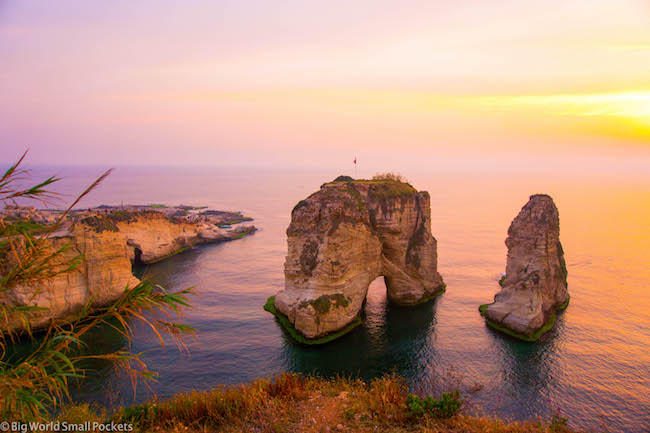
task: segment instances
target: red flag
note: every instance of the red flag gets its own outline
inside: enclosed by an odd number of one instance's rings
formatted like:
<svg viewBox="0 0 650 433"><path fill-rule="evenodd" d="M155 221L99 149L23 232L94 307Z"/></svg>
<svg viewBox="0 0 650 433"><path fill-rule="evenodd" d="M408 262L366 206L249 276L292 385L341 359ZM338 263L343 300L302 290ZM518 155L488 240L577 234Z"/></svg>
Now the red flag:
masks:
<svg viewBox="0 0 650 433"><path fill-rule="evenodd" d="M356 156L354 159L354 164L358 163L357 162Z"/></svg>

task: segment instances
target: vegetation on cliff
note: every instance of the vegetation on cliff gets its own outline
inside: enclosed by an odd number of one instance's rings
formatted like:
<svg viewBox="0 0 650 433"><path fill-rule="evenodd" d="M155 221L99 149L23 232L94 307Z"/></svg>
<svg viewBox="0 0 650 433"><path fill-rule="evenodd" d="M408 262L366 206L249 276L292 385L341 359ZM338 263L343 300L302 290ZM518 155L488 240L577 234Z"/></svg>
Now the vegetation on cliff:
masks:
<svg viewBox="0 0 650 433"><path fill-rule="evenodd" d="M152 379L156 374L149 370L141 354L132 352L128 346L109 353L92 353L85 349L84 339L92 330L104 325L114 328L130 341L133 323L139 321L153 329L162 345L164 333L170 335L182 346L184 336L193 334L194 328L177 323L182 307L189 306L187 296L192 293L191 289L173 293L147 282L125 288L119 298L100 310L92 309L92 300L64 319L53 319L47 328L37 336L33 335L29 325L30 315L44 308L12 301L13 289L29 290L33 299L39 295L43 281L59 275L75 272L84 261L83 254L77 254L70 260L65 253L74 247L70 242L54 249L48 238L61 225L72 208L110 174L110 170L100 177L75 200L53 225L44 230L34 231L26 220L0 217L0 418L5 421L46 420L53 411L68 399L71 382L84 380L84 362L90 359L109 361L130 375L134 386L139 379ZM20 168L25 155L0 177L0 204L16 205L18 201L35 200L47 205L56 195L46 188L59 180L53 177L30 187L21 187L23 183L31 180L29 171ZM9 346L19 338L31 339L33 343L33 350L23 353L11 352ZM26 331L19 333L8 325L17 320L22 321Z"/></svg>
<svg viewBox="0 0 650 433"><path fill-rule="evenodd" d="M408 183L407 179L397 173L378 173L371 179L360 179L356 180L348 176L338 176L335 180L324 185L340 183L344 183L352 187L356 184L364 184L369 185L369 197L378 201L415 195L417 191L413 186ZM305 205L300 203L295 207L298 208Z"/></svg>
<svg viewBox="0 0 650 433"><path fill-rule="evenodd" d="M112 414L99 414L85 405L69 407L58 420L76 423L88 419L132 423L136 432L211 432L318 433L322 432L451 433L536 433L570 432L566 425L567 419L556 413L552 418L523 422L512 422L489 416L472 416L462 412L464 400L457 391L442 393L439 398L410 394L404 379L394 374L376 378L368 382L357 379L339 377L327 379L318 377L284 373L270 379L258 379L249 384L222 386L203 392L194 391L175 395L168 399L154 399L146 403L123 408Z"/></svg>

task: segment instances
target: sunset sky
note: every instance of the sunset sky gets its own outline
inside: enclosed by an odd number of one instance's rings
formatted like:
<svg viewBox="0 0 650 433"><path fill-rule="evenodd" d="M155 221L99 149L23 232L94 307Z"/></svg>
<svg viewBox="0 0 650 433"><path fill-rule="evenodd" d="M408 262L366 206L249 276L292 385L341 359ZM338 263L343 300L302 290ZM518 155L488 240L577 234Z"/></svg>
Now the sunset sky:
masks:
<svg viewBox="0 0 650 433"><path fill-rule="evenodd" d="M72 1L0 0L0 162L11 162L29 146L32 163L99 164L214 165L335 168L349 166L352 154L372 168L437 165L442 160L480 164L488 160L578 160L586 157L603 162L616 159L643 169L650 160L650 4L647 0L513 1L498 0L358 1L176 1L150 0Z"/></svg>

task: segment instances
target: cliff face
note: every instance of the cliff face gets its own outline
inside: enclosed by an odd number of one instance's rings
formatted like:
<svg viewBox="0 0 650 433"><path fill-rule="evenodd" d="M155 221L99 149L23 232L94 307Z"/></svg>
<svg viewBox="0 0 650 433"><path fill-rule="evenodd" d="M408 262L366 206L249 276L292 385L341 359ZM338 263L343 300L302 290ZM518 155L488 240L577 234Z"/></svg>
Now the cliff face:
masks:
<svg viewBox="0 0 650 433"><path fill-rule="evenodd" d="M285 265L285 289L275 297L274 306L301 335L313 340L342 330L357 319L365 299L369 284L379 276L384 276L390 301L398 304L411 305L431 299L444 290L444 284L437 270L437 244L430 231L430 198L427 192L418 192L408 184L392 181L345 181L325 184L320 190L298 204L293 210L291 223L287 231L288 249Z"/></svg>
<svg viewBox="0 0 650 433"><path fill-rule="evenodd" d="M47 309L36 313L31 313L29 320L31 328L43 327L52 319L69 317L85 305L99 306L104 305L118 298L127 286L134 286L140 282L132 273L132 262L137 260L143 263L152 263L199 243L237 239L256 229L251 226L241 226L235 229L221 229L213 224L177 220L157 212L117 212L110 214L94 216L79 220L61 232L46 239L48 251L53 252L67 245L69 249L59 256L56 266L62 268L81 253L83 258L80 266L73 271L57 275L44 281L24 286L15 287L1 295L0 302L18 306L35 306ZM25 325L19 320L13 319L2 323L2 329L21 329Z"/></svg>
<svg viewBox="0 0 650 433"><path fill-rule="evenodd" d="M139 281L131 272L131 263L128 258L126 244L118 232L90 232L77 226L66 232L46 240L46 252L50 254L63 248L71 247L59 255L53 264L57 272L63 270L69 262L82 253L85 259L78 268L71 272L59 274L51 278L26 285L21 285L3 293L0 302L16 306L33 306L48 309L28 314L30 328L39 328L48 324L52 318L68 318L86 304L99 305L105 304L120 296L126 286L136 285ZM9 318L2 321L2 330L16 330L26 328L21 318Z"/></svg>
<svg viewBox="0 0 650 433"><path fill-rule="evenodd" d="M566 307L569 300L567 285L567 272L563 250L559 237L559 213L552 199L547 195L533 195L511 224L506 241L508 249L506 275L502 283L503 288L495 297L495 303L480 307L489 324L514 336L527 340L535 340L552 327L555 319L555 311Z"/></svg>
<svg viewBox="0 0 650 433"><path fill-rule="evenodd" d="M171 218L159 212L153 211L141 211L109 214L108 216L100 216L84 219L82 223L97 231L117 231L126 242L129 260L147 264L154 263L176 253L199 243L229 240L247 232L244 227L233 230L225 230L212 223L204 222L192 222L185 220Z"/></svg>

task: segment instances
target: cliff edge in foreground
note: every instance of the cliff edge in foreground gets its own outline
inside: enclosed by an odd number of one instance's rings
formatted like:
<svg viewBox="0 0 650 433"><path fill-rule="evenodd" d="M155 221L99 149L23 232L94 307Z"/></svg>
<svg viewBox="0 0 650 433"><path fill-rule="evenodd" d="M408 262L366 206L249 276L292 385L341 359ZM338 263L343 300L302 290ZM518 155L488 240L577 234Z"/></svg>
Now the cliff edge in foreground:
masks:
<svg viewBox="0 0 650 433"><path fill-rule="evenodd" d="M502 290L496 294L494 303L483 305L479 309L489 325L510 335L526 341L535 341L554 326L556 311L564 309L568 305L567 272L563 250L559 237L559 213L551 197L547 195L532 195L529 201L522 209L509 228L506 243L508 249L506 274L502 282Z"/></svg>
<svg viewBox="0 0 650 433"><path fill-rule="evenodd" d="M291 223L287 231L288 241L288 252L285 263L285 289L269 300L265 308L276 315L294 338L305 343L323 343L341 335L360 323L359 315L371 282L380 276L384 277L389 300L399 305L413 305L430 300L444 291L444 283L437 270L437 242L431 234L430 221L430 198L428 192L419 192L409 184L392 180L353 180L349 178L340 179L323 185L320 190L297 204L293 210Z"/></svg>
<svg viewBox="0 0 650 433"><path fill-rule="evenodd" d="M318 433L325 432L374 433L572 433L567 426L568 419L556 413L549 419L540 418L528 421L513 421L492 415L482 416L464 413L461 396L450 391L439 398L409 394L408 382L396 374L376 378L365 381L348 377L324 378L283 373L273 378L260 378L251 383L217 388L205 391L193 391L118 409L111 419L118 423L135 423L135 431L144 432L231 433L253 432ZM75 422L74 414L83 420L97 418L96 413L78 404L59 417L60 421Z"/></svg>

